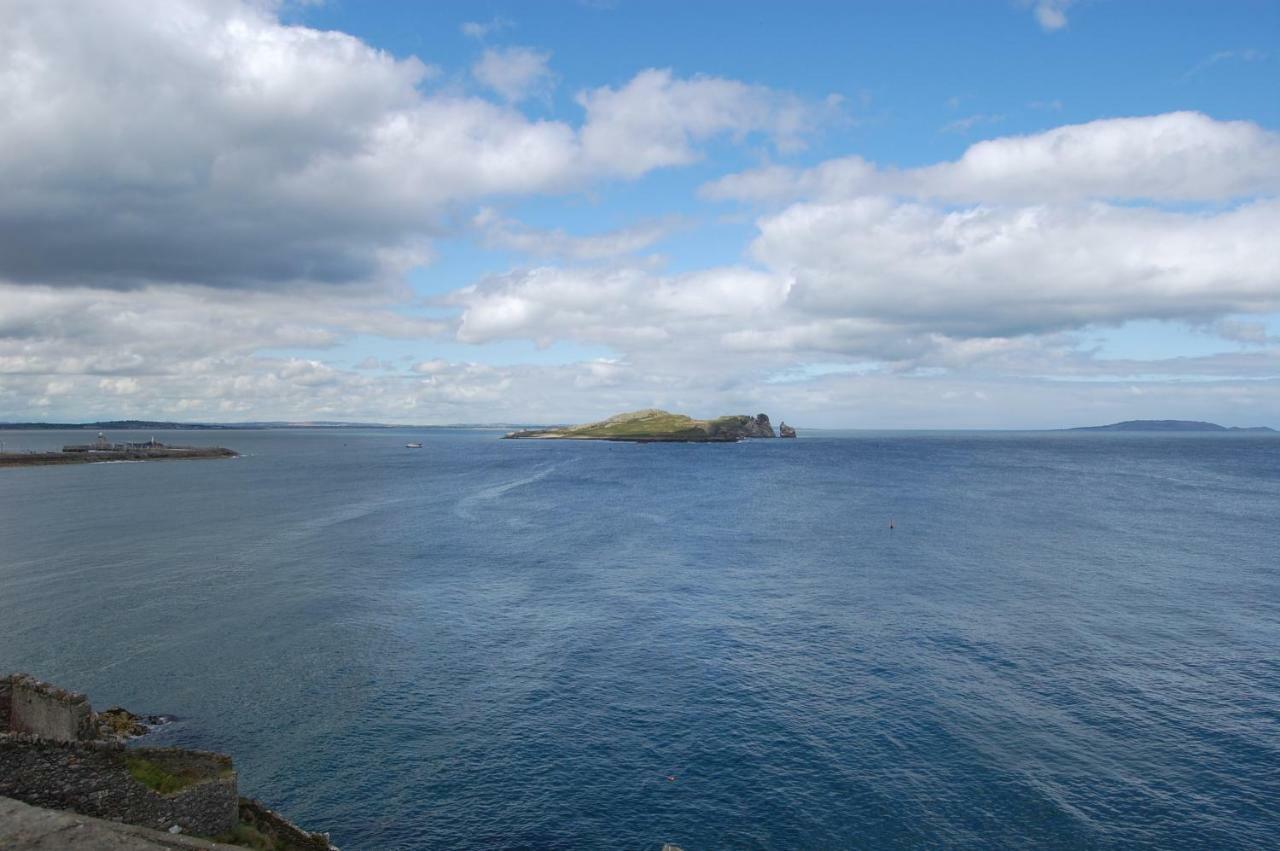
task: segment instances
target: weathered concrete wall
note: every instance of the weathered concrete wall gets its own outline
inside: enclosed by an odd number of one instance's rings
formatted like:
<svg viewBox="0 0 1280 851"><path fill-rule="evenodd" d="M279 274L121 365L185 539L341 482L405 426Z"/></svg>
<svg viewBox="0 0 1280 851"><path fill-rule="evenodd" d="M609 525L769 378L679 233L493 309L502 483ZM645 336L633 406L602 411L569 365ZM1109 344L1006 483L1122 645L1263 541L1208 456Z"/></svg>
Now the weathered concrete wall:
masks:
<svg viewBox="0 0 1280 851"><path fill-rule="evenodd" d="M5 721L0 732L27 733L44 739L67 742L93 738L95 734L91 709L85 695L64 691L26 675L16 674L5 678L5 687L0 690L0 700L5 706L0 711L0 720Z"/></svg>
<svg viewBox="0 0 1280 851"><path fill-rule="evenodd" d="M0 795L42 807L72 810L90 816L120 820L131 824L166 829L176 824L185 832L212 837L232 830L238 821L238 799L236 779L229 758L218 754L176 749L123 748L120 744L97 742L53 742L19 734L0 735ZM171 795L158 793L132 777L125 759L129 757L142 757L174 773L186 769L203 777Z"/></svg>

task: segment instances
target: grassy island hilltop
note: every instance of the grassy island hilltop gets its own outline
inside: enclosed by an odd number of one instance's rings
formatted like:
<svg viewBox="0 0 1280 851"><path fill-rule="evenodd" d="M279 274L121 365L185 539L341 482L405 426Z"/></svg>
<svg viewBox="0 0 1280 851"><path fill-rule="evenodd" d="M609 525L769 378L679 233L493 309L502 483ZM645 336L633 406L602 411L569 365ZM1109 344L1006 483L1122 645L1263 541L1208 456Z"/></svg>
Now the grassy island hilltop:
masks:
<svg viewBox="0 0 1280 851"><path fill-rule="evenodd" d="M522 430L505 434L504 439L564 439L642 442L734 442L749 438L776 438L767 414L724 416L709 420L698 420L685 415L654 409L633 412L620 414L598 422L566 427Z"/></svg>

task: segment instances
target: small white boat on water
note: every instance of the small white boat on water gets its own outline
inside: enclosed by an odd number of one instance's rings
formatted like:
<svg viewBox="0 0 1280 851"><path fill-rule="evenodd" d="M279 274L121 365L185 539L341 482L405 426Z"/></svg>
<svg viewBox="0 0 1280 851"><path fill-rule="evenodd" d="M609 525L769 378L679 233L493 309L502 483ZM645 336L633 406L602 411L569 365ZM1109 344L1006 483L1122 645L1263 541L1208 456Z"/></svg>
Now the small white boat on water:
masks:
<svg viewBox="0 0 1280 851"><path fill-rule="evenodd" d="M410 442L405 445L406 448L415 449L419 449L424 445L420 442Z"/></svg>

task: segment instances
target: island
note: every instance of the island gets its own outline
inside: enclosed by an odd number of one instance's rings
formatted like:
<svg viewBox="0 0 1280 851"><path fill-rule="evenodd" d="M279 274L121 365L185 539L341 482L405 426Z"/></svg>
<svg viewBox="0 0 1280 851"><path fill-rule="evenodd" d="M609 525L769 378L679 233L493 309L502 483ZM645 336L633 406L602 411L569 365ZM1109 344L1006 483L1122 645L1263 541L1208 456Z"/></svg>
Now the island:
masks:
<svg viewBox="0 0 1280 851"><path fill-rule="evenodd" d="M103 434L99 433L94 443L64 446L60 452L0 452L0 468L111 462L223 458L238 457L238 452L222 447L169 446L153 439L143 442L112 443Z"/></svg>
<svg viewBox="0 0 1280 851"><path fill-rule="evenodd" d="M776 438L774 431L767 414L723 416L708 420L698 420L685 415L654 409L647 409L616 415L602 421L573 426L521 430L508 433L502 439L561 439L617 441L647 443L661 442L702 443L735 442L750 438Z"/></svg>
<svg viewBox="0 0 1280 851"><path fill-rule="evenodd" d="M1180 420L1131 420L1106 425L1071 428L1067 431L1147 432L1232 432L1275 433L1277 430L1267 427L1228 427L1209 422Z"/></svg>

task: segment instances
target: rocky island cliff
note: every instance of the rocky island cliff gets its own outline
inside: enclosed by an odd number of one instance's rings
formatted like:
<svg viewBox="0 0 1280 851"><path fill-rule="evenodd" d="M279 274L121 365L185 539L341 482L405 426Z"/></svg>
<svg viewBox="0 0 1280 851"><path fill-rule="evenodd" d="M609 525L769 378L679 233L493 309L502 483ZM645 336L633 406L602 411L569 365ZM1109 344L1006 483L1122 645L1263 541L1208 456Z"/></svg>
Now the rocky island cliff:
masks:
<svg viewBox="0 0 1280 851"><path fill-rule="evenodd" d="M750 438L773 438L777 437L767 414L724 416L708 420L698 420L685 415L654 409L648 409L617 415L598 422L566 427L521 430L504 435L504 439L562 439L640 442L735 442Z"/></svg>

